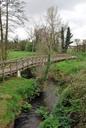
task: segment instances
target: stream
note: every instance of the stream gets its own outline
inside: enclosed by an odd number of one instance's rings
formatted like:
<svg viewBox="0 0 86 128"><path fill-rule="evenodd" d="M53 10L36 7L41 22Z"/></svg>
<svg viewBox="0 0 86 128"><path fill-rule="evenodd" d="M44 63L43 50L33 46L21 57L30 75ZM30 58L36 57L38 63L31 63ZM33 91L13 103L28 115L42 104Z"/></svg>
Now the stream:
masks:
<svg viewBox="0 0 86 128"><path fill-rule="evenodd" d="M32 106L32 110L31 108L30 112L26 113L23 112L15 121L14 128L38 128L39 125L42 121L42 119L35 113L36 109L40 106L45 106L50 110L48 111L52 111L52 110L56 103L57 102L56 89L57 88L53 82L49 82L45 85L44 86L43 90L40 95L41 96L36 97L35 99L31 101Z"/></svg>

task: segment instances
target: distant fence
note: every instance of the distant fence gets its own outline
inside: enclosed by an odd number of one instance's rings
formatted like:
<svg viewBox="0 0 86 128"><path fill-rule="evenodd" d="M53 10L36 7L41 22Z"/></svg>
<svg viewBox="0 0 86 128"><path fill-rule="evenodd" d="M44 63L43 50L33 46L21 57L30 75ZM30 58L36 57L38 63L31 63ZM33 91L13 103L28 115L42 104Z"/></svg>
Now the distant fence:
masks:
<svg viewBox="0 0 86 128"><path fill-rule="evenodd" d="M71 51L82 52L86 52L86 44L78 45L77 43L77 46L71 46L68 48L73 50Z"/></svg>

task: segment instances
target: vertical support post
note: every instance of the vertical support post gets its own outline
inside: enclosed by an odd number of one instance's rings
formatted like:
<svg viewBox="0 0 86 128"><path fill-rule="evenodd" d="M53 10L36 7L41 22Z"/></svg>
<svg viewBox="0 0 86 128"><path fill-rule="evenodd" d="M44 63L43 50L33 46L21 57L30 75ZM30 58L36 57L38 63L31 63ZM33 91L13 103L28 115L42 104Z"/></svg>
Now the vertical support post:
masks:
<svg viewBox="0 0 86 128"><path fill-rule="evenodd" d="M42 66L44 66L45 62L45 56L43 56L42 59Z"/></svg>
<svg viewBox="0 0 86 128"><path fill-rule="evenodd" d="M19 69L17 72L17 77L20 78L21 78L21 71Z"/></svg>
<svg viewBox="0 0 86 128"><path fill-rule="evenodd" d="M16 59L16 73L18 70L18 61Z"/></svg>
<svg viewBox="0 0 86 128"><path fill-rule="evenodd" d="M29 63L27 58L26 63L27 61L27 69L29 67Z"/></svg>
<svg viewBox="0 0 86 128"><path fill-rule="evenodd" d="M31 59L32 64L30 65L33 65L33 56Z"/></svg>
<svg viewBox="0 0 86 128"><path fill-rule="evenodd" d="M27 69L29 67L28 60L27 58L26 63L27 61Z"/></svg>
<svg viewBox="0 0 86 128"><path fill-rule="evenodd" d="M4 60L2 63L2 76L3 82L5 77L4 70Z"/></svg>
<svg viewBox="0 0 86 128"><path fill-rule="evenodd" d="M30 66L34 65L33 64L33 58L30 58Z"/></svg>
<svg viewBox="0 0 86 128"><path fill-rule="evenodd" d="M22 69L24 69L24 60L22 58Z"/></svg>
<svg viewBox="0 0 86 128"><path fill-rule="evenodd" d="M12 63L10 61L10 75L12 75Z"/></svg>

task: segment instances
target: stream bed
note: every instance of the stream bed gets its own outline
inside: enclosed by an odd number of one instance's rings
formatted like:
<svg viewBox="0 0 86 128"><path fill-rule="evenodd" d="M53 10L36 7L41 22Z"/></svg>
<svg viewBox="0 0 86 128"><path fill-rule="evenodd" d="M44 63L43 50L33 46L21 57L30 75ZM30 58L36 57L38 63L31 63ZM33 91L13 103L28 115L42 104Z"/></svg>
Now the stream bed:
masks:
<svg viewBox="0 0 86 128"><path fill-rule="evenodd" d="M30 112L26 113L25 112L21 113L21 115L16 119L14 124L14 128L38 128L39 124L43 121L42 120L36 113L37 112L35 112L38 107L42 106L46 106L49 110L49 111L53 111L52 110L56 103L58 99L57 100L56 92L56 88L57 88L53 82L48 82L44 87L41 93L40 92L40 96L36 97L35 99L31 101L32 106L32 110L31 108Z"/></svg>

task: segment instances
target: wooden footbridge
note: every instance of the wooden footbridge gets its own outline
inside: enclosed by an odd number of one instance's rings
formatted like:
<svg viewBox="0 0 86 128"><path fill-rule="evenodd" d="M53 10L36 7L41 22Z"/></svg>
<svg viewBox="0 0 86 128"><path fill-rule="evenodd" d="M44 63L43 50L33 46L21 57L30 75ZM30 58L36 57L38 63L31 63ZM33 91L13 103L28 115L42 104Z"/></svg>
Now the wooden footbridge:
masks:
<svg viewBox="0 0 86 128"><path fill-rule="evenodd" d="M34 67L41 66L47 63L48 59L48 56L34 56L32 57L21 58L19 59L13 60L9 60L0 62L0 77L4 77L3 78L6 76L11 76L15 74L19 74L17 73L20 72L28 68ZM63 61L66 60L75 59L76 57L75 56L71 56L66 54L61 54L53 56L52 55L51 60L52 63Z"/></svg>

